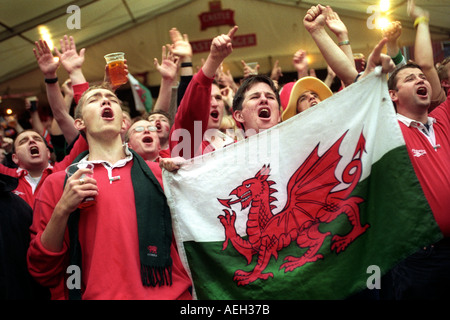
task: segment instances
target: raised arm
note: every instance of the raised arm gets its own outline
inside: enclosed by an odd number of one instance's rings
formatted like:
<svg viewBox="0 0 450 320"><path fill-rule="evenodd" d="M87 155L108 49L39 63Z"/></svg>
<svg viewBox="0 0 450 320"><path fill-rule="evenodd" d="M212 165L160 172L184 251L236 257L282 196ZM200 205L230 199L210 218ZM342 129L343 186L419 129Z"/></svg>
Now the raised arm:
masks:
<svg viewBox="0 0 450 320"><path fill-rule="evenodd" d="M75 42L73 37L65 35L60 41L61 49L61 53L56 47L55 50L57 54L60 59L63 66L69 74L72 84L72 85L76 85L81 84L86 82L85 76L82 71L82 66L84 62L85 58L85 48L81 49L79 53L77 51Z"/></svg>
<svg viewBox="0 0 450 320"><path fill-rule="evenodd" d="M231 29L227 35L223 34L214 38L210 47L210 52L205 62L200 70L194 75L187 88L179 107L171 130L170 147L172 154L177 156L181 156L187 159L194 156L202 143L202 139L195 138L196 136L203 137L203 133L207 130L211 103L211 86L217 69L223 61L232 51L232 39L234 34L237 30L237 25ZM186 143L184 138L181 144L178 137L184 132L190 133L190 151L183 147ZM197 134L196 127L200 121L201 129L201 135Z"/></svg>
<svg viewBox="0 0 450 320"><path fill-rule="evenodd" d="M351 62L348 57L339 47L327 33L324 27L326 23L326 12L327 8L319 4L319 5L311 7L307 12L303 20L303 24L312 37L327 63L335 72L338 77L344 82L345 86L347 86L353 83L358 73L355 68L354 63Z"/></svg>
<svg viewBox="0 0 450 320"><path fill-rule="evenodd" d="M437 71L434 64L434 59L431 39L429 27L429 12L415 5L415 0L408 0L407 10L409 15L414 21L414 25L416 28L416 35L414 53L414 60L422 69L431 85L432 89L431 104L430 108L432 109L441 103L446 100L446 94L442 88Z"/></svg>
<svg viewBox="0 0 450 320"><path fill-rule="evenodd" d="M364 72L361 77L361 78L365 77L374 71L375 67L380 66L382 67L382 73L390 73L395 69L395 65L391 57L387 55L382 53L384 47L387 42L387 38L383 38L374 48L369 57Z"/></svg>
<svg viewBox="0 0 450 320"><path fill-rule="evenodd" d="M172 53L180 58L180 79L179 84L177 90L177 100L176 105L179 106L186 90L191 80L194 73L193 69L192 60L193 53L192 48L189 42L188 34L181 34L176 28L172 28L169 32L172 43L169 47Z"/></svg>
<svg viewBox="0 0 450 320"><path fill-rule="evenodd" d="M25 109L29 111L31 120L32 128L36 131L41 135L44 136L45 130L45 128L40 118L40 117L38 109L38 101L37 97L29 97L25 99Z"/></svg>
<svg viewBox="0 0 450 320"><path fill-rule="evenodd" d="M339 47L345 54L351 63L355 66L352 48L350 44L349 36L347 27L340 18L338 14L333 11L331 7L327 6L326 13L326 24L331 31L336 35Z"/></svg>
<svg viewBox="0 0 450 320"><path fill-rule="evenodd" d="M400 49L399 41L402 31L402 26L400 21L395 21L390 23L387 27L383 29L382 36L388 40L386 44L386 53L393 59L395 66L399 67L407 63Z"/></svg>
<svg viewBox="0 0 450 320"><path fill-rule="evenodd" d="M234 26L226 35L224 34L214 38L211 44L210 53L207 58L202 68L203 72L207 77L212 78L215 76L217 70L225 58L231 54L233 50L232 47L232 40L234 35L237 31L238 27Z"/></svg>
<svg viewBox="0 0 450 320"><path fill-rule="evenodd" d="M169 113L170 109L172 94L172 87L177 75L179 64L180 59L164 46L162 48L162 59L160 65L157 58L154 58L154 63L155 67L161 76L161 81L159 93L154 108L155 111L160 110Z"/></svg>
<svg viewBox="0 0 450 320"><path fill-rule="evenodd" d="M33 50L39 66L44 75L46 86L46 90L48 101L52 111L54 119L57 121L59 127L63 133L68 145L77 137L78 133L73 124L73 119L68 113L65 101L60 88L57 76L57 70L59 67L61 60L61 55L58 60L55 60L47 43L43 40L40 40L35 43L35 47ZM57 53L59 53L56 48Z"/></svg>

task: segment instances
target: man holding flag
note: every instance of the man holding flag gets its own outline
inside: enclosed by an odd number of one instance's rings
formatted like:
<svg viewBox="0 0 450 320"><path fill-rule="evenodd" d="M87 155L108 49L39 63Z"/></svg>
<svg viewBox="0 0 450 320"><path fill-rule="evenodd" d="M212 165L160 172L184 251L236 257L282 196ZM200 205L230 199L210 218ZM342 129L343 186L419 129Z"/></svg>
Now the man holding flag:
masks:
<svg viewBox="0 0 450 320"><path fill-rule="evenodd" d="M188 160L179 165L168 160L160 162L169 170L178 170L177 177L166 171L163 175L166 193L173 216L174 229L181 257L194 282L194 296L201 299L337 299L348 297L365 287L378 288L379 278L399 261L422 246L437 241L441 236L409 162L404 144L387 91L384 74L391 71L394 66L392 60L381 52L386 40L382 40L369 57L367 67L360 83L351 86L313 108L280 124L279 99L269 82L255 78L247 80L237 92L233 103L236 119L246 129L247 139L232 146L203 155L198 161ZM387 234L388 223L405 229ZM368 276L369 270L378 270L374 279ZM272 193L284 191L277 198ZM193 201L192 194L202 194ZM269 153L264 147L271 143ZM377 72L373 73L376 66L381 66ZM396 166L402 166L400 173Z"/></svg>

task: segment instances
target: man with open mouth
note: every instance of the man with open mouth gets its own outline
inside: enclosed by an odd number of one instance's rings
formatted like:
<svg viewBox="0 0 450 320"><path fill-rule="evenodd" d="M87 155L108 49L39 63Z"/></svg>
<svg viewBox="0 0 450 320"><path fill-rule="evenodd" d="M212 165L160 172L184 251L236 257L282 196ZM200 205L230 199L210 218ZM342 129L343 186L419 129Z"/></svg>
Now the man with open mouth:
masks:
<svg viewBox="0 0 450 320"><path fill-rule="evenodd" d="M162 110L155 110L150 112L147 119L151 126L156 127L156 133L158 137L160 145L160 149L159 156L163 158L170 158L169 140L169 136L172 124L172 119L170 114Z"/></svg>
<svg viewBox="0 0 450 320"><path fill-rule="evenodd" d="M31 241L28 253L28 267L31 274L39 283L50 287L52 299L153 300L192 299L190 288L192 284L179 258L173 238L170 212L162 186L162 174L158 163L144 159L136 152L123 143L121 133L125 125L120 101L112 90L107 87L90 87L81 97L75 111L75 127L85 136L90 149L80 154L73 162L94 163L94 169L80 169L67 179L64 172L57 172L48 177L36 199L31 234ZM145 121L133 124L131 134L139 133L140 139L139 143L142 148L155 148L158 154L158 143L154 127ZM87 197L95 197L95 204L80 208L80 203ZM71 278L75 279L72 283L66 280L70 270L74 270Z"/></svg>
<svg viewBox="0 0 450 320"><path fill-rule="evenodd" d="M444 239L437 243L422 249L400 263L393 271L396 299L418 299L422 298L437 299L448 298L448 286L450 282L448 275L450 268L450 217L449 213L450 201L450 141L449 137L450 123L450 90L447 94L447 100L429 113L432 93L431 85L424 73L417 64L409 63L393 72L388 82L390 96L395 105L399 123L413 167L438 225L443 233ZM436 281L430 282L428 275L432 275Z"/></svg>
<svg viewBox="0 0 450 320"><path fill-rule="evenodd" d="M214 78L217 70L223 61L232 51L232 39L237 30L237 26L231 28L227 35L223 34L214 38L211 45L210 52L203 66L192 78L182 98L171 130L169 143L172 157L180 156L187 159L222 148L230 144L235 143L233 139L219 130L220 124L223 118L225 105L218 85L214 83Z"/></svg>
<svg viewBox="0 0 450 320"><path fill-rule="evenodd" d="M0 173L18 178L19 182L17 187L13 192L22 198L33 208L35 197L47 177L54 172L64 170L75 158L79 153L87 149L87 144L84 138L77 139L69 155L64 158L61 162L56 162L53 166L50 162L51 155L47 145L43 137L33 130L29 129L19 133L14 141L12 159L19 168L9 168L0 163Z"/></svg>
<svg viewBox="0 0 450 320"><path fill-rule="evenodd" d="M142 157L146 160L151 161L157 161L160 155L160 146L158 134L157 127L153 126L152 123L146 120L140 120L133 123L130 127L127 133L126 138L129 147L138 153Z"/></svg>

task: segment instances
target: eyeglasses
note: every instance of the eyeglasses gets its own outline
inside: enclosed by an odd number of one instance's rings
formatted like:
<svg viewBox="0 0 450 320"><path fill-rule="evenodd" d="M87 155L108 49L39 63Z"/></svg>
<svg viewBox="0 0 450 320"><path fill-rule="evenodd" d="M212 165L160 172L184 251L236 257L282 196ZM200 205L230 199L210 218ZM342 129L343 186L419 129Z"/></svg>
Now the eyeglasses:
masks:
<svg viewBox="0 0 450 320"><path fill-rule="evenodd" d="M153 132L157 131L157 128L153 126L148 126L146 127L142 126L138 126L134 128L133 131L138 132L142 132L147 129L148 131Z"/></svg>

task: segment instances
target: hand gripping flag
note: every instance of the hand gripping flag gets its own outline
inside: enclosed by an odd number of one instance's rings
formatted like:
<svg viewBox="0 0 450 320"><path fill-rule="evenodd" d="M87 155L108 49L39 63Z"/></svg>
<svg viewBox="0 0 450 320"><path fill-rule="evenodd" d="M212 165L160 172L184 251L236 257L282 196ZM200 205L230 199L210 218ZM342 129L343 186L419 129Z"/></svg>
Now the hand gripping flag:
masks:
<svg viewBox="0 0 450 320"><path fill-rule="evenodd" d="M378 276L384 275L397 263L420 248L442 238L409 159L405 145L387 89L386 78L379 70L315 106L270 129L220 150L184 162L177 174L164 171L163 176L166 195L172 212L174 231L181 258L193 281L195 298L203 299L343 299L374 284L373 270L379 270Z"/></svg>

